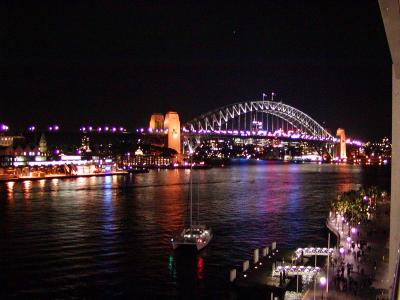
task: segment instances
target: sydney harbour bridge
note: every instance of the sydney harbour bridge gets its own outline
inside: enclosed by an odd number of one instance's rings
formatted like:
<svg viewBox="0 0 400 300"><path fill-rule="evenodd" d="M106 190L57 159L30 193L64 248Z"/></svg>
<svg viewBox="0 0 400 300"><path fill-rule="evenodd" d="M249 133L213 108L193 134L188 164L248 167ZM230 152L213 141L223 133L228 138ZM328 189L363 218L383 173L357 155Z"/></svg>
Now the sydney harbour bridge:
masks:
<svg viewBox="0 0 400 300"><path fill-rule="evenodd" d="M177 112L169 112L165 114L155 113L151 116L149 127L145 129L139 129L145 134L156 136L164 136L166 140L166 146L175 150L179 153L190 153L195 145L207 139L214 138L259 139L277 139L287 141L306 141L326 150L330 155L346 159L346 144L360 143L346 139L344 130L339 128L334 135L325 128L309 115L294 107L280 102L269 100L260 100L235 103L212 110L182 124L181 123Z"/></svg>

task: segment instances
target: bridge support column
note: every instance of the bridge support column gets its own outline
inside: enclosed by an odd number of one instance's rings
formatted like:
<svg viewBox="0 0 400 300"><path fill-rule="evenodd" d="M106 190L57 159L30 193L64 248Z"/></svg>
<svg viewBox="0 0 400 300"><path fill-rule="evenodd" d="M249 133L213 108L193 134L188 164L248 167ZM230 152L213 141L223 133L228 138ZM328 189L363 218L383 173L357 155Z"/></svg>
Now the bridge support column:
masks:
<svg viewBox="0 0 400 300"><path fill-rule="evenodd" d="M336 134L336 135L339 139L339 144L337 145L336 158L337 156L340 160L344 160L347 159L346 145L346 141L345 130L341 128L338 128Z"/></svg>
<svg viewBox="0 0 400 300"><path fill-rule="evenodd" d="M181 133L180 122L178 113L174 112L168 112L165 116L164 124L164 128L169 130L168 131L168 140L167 144L169 149L170 148L176 150L179 155L181 152L181 136L180 138Z"/></svg>

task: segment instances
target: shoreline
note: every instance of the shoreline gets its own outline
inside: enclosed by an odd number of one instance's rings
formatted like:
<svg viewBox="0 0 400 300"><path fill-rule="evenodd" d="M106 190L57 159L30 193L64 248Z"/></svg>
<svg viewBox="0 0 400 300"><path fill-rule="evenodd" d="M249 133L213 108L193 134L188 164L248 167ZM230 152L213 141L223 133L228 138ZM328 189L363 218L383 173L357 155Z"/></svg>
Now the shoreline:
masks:
<svg viewBox="0 0 400 300"><path fill-rule="evenodd" d="M123 171L116 171L118 172L100 173L83 174L75 175L52 175L41 177L27 177L9 178L6 179L1 177L0 182L13 182L34 181L42 180L61 179L70 179L74 178L91 177L102 177L118 175L123 175L125 176L130 174L129 172Z"/></svg>

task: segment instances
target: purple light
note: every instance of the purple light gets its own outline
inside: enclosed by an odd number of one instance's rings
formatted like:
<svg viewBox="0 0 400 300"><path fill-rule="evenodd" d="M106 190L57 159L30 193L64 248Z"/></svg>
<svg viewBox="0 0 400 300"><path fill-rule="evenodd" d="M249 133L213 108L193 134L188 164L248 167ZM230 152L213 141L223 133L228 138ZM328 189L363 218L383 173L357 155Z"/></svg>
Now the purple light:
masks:
<svg viewBox="0 0 400 300"><path fill-rule="evenodd" d="M107 125L104 129L105 131L109 131L109 127Z"/></svg>
<svg viewBox="0 0 400 300"><path fill-rule="evenodd" d="M116 127L113 127L112 130L112 132L116 132L117 128L116 130Z"/></svg>
<svg viewBox="0 0 400 300"><path fill-rule="evenodd" d="M59 126L58 125L54 125L54 130L57 130L55 131L59 130Z"/></svg>
<svg viewBox="0 0 400 300"><path fill-rule="evenodd" d="M325 286L326 282L327 281L325 277L321 277L320 280L320 282L321 286Z"/></svg>
<svg viewBox="0 0 400 300"><path fill-rule="evenodd" d="M345 251L343 247L342 246L339 250L340 254L344 254Z"/></svg>
<svg viewBox="0 0 400 300"><path fill-rule="evenodd" d="M100 128L99 126L97 129L98 132L101 132L102 130L101 126Z"/></svg>
<svg viewBox="0 0 400 300"><path fill-rule="evenodd" d="M354 234L358 231L357 230L354 226L351 230L352 234Z"/></svg>
<svg viewBox="0 0 400 300"><path fill-rule="evenodd" d="M48 130L51 131L53 130L53 127L51 126L49 126Z"/></svg>

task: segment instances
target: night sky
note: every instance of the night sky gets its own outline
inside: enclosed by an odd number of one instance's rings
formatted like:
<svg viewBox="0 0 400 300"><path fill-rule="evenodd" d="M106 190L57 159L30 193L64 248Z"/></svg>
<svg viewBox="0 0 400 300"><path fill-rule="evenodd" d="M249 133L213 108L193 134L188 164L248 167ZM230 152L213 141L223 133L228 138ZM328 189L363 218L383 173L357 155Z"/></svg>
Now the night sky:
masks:
<svg viewBox="0 0 400 300"><path fill-rule="evenodd" d="M13 128L22 128L31 124L44 125L57 122L63 130L78 130L82 124L102 125L107 124L123 125L130 129L146 126L152 112L178 111L183 122L223 105L242 101L260 99L263 92L275 92L278 99L307 113L329 129L344 127L349 135L363 139L378 139L391 133L391 61L377 1L288 1L250 1L216 4L212 1L181 2L167 1L62 1L43 2L2 1L0 5L0 55L1 97L0 120Z"/></svg>

